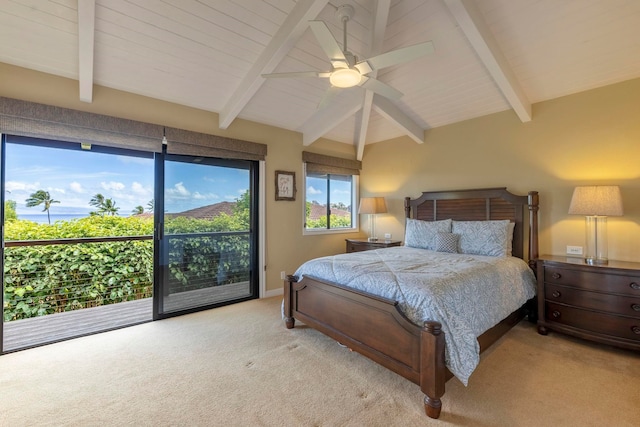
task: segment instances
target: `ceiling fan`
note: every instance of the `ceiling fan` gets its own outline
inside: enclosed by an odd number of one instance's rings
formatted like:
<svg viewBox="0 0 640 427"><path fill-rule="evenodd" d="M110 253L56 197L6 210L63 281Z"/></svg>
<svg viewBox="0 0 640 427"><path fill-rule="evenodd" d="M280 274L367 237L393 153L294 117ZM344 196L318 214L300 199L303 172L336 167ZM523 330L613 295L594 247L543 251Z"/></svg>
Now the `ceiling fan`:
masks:
<svg viewBox="0 0 640 427"><path fill-rule="evenodd" d="M413 60L433 52L433 44L429 41L387 52L361 61L347 49L347 24L354 14L354 8L349 4L338 7L336 14L343 24L343 45L342 49L323 21L309 21L310 27L320 45L331 62L332 70L327 72L310 71L261 74L266 78L305 78L309 77L328 78L332 86L320 105L321 107L342 88L347 88L358 86L365 88L393 100L399 100L403 95L400 91L368 75L374 71Z"/></svg>

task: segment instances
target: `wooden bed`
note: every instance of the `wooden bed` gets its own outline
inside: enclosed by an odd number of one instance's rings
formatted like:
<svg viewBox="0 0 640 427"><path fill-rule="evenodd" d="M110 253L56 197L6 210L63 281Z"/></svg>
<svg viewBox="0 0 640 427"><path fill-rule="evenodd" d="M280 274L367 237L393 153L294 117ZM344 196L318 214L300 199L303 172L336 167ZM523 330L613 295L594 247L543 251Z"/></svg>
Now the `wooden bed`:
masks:
<svg viewBox="0 0 640 427"><path fill-rule="evenodd" d="M288 276L284 286L284 312L286 328L293 328L296 319L336 340L341 343L419 385L424 395L425 413L432 418L438 418L441 410L441 398L445 391L445 382L453 376L445 366L445 338L439 322L427 321L422 325L417 325L408 320L397 308L397 302L345 287L335 283L329 283L306 276L300 282L296 276ZM405 198L406 217L430 221L445 219L464 220L501 220L508 219L515 223L512 254L523 259L528 256L530 266L535 272L535 260L538 255L538 227L537 223L538 193L532 190L527 196L516 196L503 188L426 192L416 199ZM481 351L487 348L523 318L528 307L523 306L478 338Z"/></svg>

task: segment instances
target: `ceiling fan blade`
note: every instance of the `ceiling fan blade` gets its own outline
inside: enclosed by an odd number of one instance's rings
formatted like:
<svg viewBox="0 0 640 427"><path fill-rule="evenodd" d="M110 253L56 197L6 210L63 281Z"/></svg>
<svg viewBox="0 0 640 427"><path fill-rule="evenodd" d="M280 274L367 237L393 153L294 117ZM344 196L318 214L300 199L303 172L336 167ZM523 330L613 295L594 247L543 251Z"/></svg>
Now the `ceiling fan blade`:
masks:
<svg viewBox="0 0 640 427"><path fill-rule="evenodd" d="M388 85L376 79L364 76L363 77L360 86L392 100L399 100L403 95L403 93Z"/></svg>
<svg viewBox="0 0 640 427"><path fill-rule="evenodd" d="M335 68L346 68L339 65L343 64L347 64L346 67L348 67L348 62L340 46L331 33L326 24L322 21L315 21L309 21L310 27L320 45L330 60ZM337 64L333 62L337 60Z"/></svg>
<svg viewBox="0 0 640 427"><path fill-rule="evenodd" d="M342 89L337 87L331 86L325 93L323 97L318 105L317 109L321 109L326 107L335 97Z"/></svg>
<svg viewBox="0 0 640 427"><path fill-rule="evenodd" d="M431 53L434 51L433 43L429 41L411 46L406 47L387 52L370 58L362 62L367 62L372 69L375 70L410 61Z"/></svg>
<svg viewBox="0 0 640 427"><path fill-rule="evenodd" d="M310 77L329 78L331 73L329 72L305 71L301 72L289 72L281 73L261 74L262 77L267 78L305 78Z"/></svg>

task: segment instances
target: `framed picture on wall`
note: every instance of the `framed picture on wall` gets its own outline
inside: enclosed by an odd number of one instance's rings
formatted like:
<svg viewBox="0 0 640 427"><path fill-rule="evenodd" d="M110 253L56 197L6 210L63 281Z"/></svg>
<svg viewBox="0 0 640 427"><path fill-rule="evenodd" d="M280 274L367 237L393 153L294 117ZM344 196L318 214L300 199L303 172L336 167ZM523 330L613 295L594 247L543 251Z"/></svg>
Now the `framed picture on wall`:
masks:
<svg viewBox="0 0 640 427"><path fill-rule="evenodd" d="M295 176L295 172L279 171L275 171L275 177L276 191L275 200L278 201L282 200L287 201L295 201L296 189Z"/></svg>

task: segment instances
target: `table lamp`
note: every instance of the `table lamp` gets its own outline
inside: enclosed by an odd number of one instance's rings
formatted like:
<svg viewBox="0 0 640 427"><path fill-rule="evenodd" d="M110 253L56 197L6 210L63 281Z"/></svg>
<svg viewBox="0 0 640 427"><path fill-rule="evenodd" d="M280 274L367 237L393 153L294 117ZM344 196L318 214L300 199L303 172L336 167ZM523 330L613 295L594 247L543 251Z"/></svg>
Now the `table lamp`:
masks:
<svg viewBox="0 0 640 427"><path fill-rule="evenodd" d="M622 200L620 190L618 186L578 186L574 190L569 209L569 214L585 215L586 235L586 242L585 261L588 264L599 265L608 265L607 221L607 216L623 216L623 211Z"/></svg>
<svg viewBox="0 0 640 427"><path fill-rule="evenodd" d="M369 214L369 234L368 241L377 241L375 220L376 215L380 213L387 213L387 209L385 199L384 197L369 197L365 198L361 198L358 213L361 214Z"/></svg>

